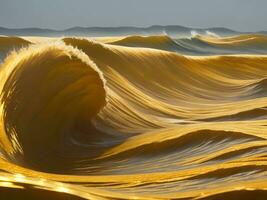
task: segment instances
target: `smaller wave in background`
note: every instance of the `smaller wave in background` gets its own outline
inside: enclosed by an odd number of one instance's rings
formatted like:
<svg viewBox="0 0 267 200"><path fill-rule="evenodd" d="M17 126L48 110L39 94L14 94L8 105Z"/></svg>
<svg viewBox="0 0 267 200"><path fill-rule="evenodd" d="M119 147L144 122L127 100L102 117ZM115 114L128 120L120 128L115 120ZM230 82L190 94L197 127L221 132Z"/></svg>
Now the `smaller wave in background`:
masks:
<svg viewBox="0 0 267 200"><path fill-rule="evenodd" d="M32 43L31 42L19 37L15 37L1 36L0 34L0 62L4 61L3 60L7 55L10 50L13 50L18 49L24 46L27 46Z"/></svg>
<svg viewBox="0 0 267 200"><path fill-rule="evenodd" d="M192 36L179 38L171 37L167 35L153 36L130 36L121 38L111 42L107 41L106 43L111 44L124 46L135 47L140 47L151 48L175 52L187 55L204 55L239 54L265 54L267 51L266 45L267 43L267 37L264 35L250 34L252 35L243 35L227 37L221 37L214 33L207 31L206 35L202 35L197 33L193 31Z"/></svg>

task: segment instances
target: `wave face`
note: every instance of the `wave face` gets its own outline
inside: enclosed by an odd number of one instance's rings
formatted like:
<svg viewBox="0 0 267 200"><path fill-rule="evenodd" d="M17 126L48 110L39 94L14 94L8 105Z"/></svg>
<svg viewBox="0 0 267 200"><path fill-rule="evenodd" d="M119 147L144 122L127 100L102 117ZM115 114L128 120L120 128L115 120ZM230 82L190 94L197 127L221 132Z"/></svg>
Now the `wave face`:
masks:
<svg viewBox="0 0 267 200"><path fill-rule="evenodd" d="M91 39L87 38L57 38L49 39L0 37L0 53L4 60L0 65L0 198L13 199L22 198L31 199L206 199L255 199L267 199L267 189L267 117L267 37L262 35L242 35L224 38L210 33L209 35L195 35L185 38L172 38L168 36L135 36Z"/></svg>

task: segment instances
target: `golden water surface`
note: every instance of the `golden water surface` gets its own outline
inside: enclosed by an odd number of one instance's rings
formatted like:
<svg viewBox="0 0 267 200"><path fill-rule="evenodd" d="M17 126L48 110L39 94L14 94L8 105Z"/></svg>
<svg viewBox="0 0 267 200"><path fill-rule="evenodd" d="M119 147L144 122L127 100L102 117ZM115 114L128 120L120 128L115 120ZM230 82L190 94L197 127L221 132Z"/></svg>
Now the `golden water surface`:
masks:
<svg viewBox="0 0 267 200"><path fill-rule="evenodd" d="M158 36L136 36L99 38L62 37L58 38L18 37L0 36L0 197L4 199L18 199L24 197L28 199L152 199L267 199L267 37L262 35L246 35L223 37L198 35L174 39L166 35Z"/></svg>

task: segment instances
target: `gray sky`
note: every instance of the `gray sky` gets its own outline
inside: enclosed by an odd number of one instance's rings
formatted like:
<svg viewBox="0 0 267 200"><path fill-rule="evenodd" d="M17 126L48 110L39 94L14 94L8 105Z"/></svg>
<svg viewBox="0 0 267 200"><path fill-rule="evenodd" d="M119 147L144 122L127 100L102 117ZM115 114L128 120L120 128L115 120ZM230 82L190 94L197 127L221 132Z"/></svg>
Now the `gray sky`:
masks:
<svg viewBox="0 0 267 200"><path fill-rule="evenodd" d="M267 30L267 0L0 0L0 26L12 28L38 27L43 28L63 29L75 26L100 26L104 27L109 26L135 26L166 25L181 25L189 27L201 28L214 27L225 27L243 31L250 31Z"/></svg>

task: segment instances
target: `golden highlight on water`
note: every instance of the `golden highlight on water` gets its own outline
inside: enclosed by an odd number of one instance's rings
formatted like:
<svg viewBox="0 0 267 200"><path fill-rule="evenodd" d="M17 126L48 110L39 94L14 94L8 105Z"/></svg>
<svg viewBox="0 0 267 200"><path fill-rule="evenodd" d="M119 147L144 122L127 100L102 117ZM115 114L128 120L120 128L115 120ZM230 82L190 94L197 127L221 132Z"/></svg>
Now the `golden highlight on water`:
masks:
<svg viewBox="0 0 267 200"><path fill-rule="evenodd" d="M213 35L196 35L174 39L166 35L159 36L135 36L100 38L90 38L68 37L60 38L14 37L0 36L0 189L0 199L17 199L24 196L30 199L68 199L72 200L89 199L137 199L142 200L177 199L199 199L203 200L220 199L251 199L256 196L260 199L267 199L267 37L262 35L244 35L228 37L221 37Z"/></svg>

